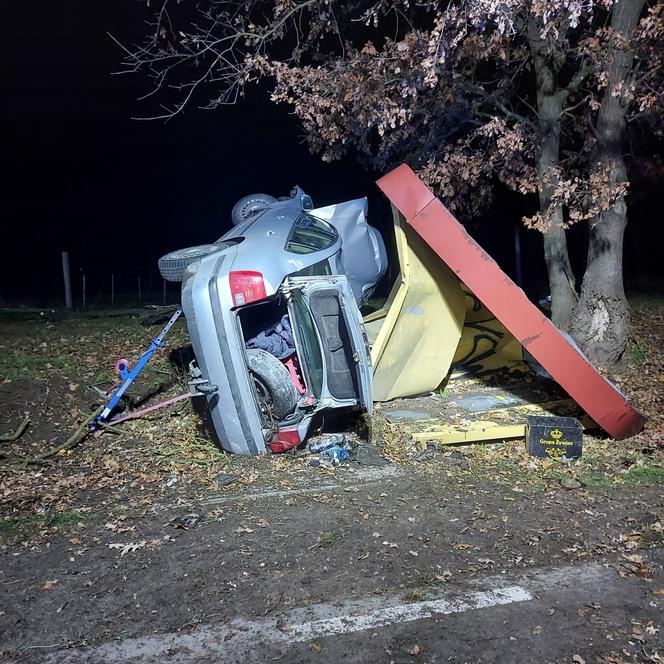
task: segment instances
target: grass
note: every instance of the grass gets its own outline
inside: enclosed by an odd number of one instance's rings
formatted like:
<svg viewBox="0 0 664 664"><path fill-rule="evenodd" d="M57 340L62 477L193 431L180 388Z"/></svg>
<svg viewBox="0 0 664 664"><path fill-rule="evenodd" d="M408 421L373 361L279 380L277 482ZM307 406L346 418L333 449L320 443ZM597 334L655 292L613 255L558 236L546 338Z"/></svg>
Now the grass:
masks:
<svg viewBox="0 0 664 664"><path fill-rule="evenodd" d="M144 327L137 317L116 317L89 319L67 319L59 321L4 321L0 331L0 376L9 380L24 379L38 381L57 375L69 380L79 378L94 384L113 382L116 378L112 368L117 357L126 357L133 362L144 352L154 334L154 329ZM186 329L182 320L172 331L167 340L169 351L187 343ZM150 363L149 368L152 372L172 369L167 352L157 354Z"/></svg>
<svg viewBox="0 0 664 664"><path fill-rule="evenodd" d="M589 488L600 488L612 486L612 480L604 473L595 471L579 472L578 479Z"/></svg>
<svg viewBox="0 0 664 664"><path fill-rule="evenodd" d="M116 381L117 377L115 373L107 369L100 369L94 376L90 382L90 384L97 386L109 383Z"/></svg>
<svg viewBox="0 0 664 664"><path fill-rule="evenodd" d="M18 535L26 536L42 528L46 528L52 530L61 534L65 534L76 530L79 525L85 523L85 518L81 513L74 511L62 511L47 515L36 515L20 518L6 518L0 519L0 534L7 540L12 539Z"/></svg>
<svg viewBox="0 0 664 664"><path fill-rule="evenodd" d="M4 519L0 519L0 533L7 539L11 538L17 534L18 530L19 521L16 519L6 519L2 518Z"/></svg>
<svg viewBox="0 0 664 664"><path fill-rule="evenodd" d="M212 442L183 431L175 438L166 443L160 441L149 445L144 448L147 453L154 458L155 462L161 466L181 466L192 465L209 466L213 464L220 464L225 465L229 460L229 455L215 446Z"/></svg>
<svg viewBox="0 0 664 664"><path fill-rule="evenodd" d="M633 364L639 366L644 364L647 359L645 354L637 340L627 347L626 352L629 361Z"/></svg>
<svg viewBox="0 0 664 664"><path fill-rule="evenodd" d="M622 476L622 480L628 484L664 484L664 466L654 465L647 466L646 465L633 467Z"/></svg>
<svg viewBox="0 0 664 664"><path fill-rule="evenodd" d="M634 292L629 292L627 298L631 306L654 307L661 306L664 302L664 296L658 293ZM661 284L653 284L652 286L657 290L661 290Z"/></svg>
<svg viewBox="0 0 664 664"><path fill-rule="evenodd" d="M643 544L654 546L661 546L664 542L664 529L660 528L647 527L642 530L640 539Z"/></svg>
<svg viewBox="0 0 664 664"><path fill-rule="evenodd" d="M521 442L503 443L496 445L476 445L472 447L472 454L468 456L471 466L467 475L478 481L488 476L500 484L524 484L535 487L558 482L562 479L572 477L579 480L589 490L641 485L664 485L664 466L661 455L645 457L627 445L620 445L585 435L583 457L568 464L562 461L542 460L528 456ZM458 468L452 468L455 475L462 476L467 473ZM632 466L626 470L626 464L632 462Z"/></svg>
<svg viewBox="0 0 664 664"><path fill-rule="evenodd" d="M427 589L422 587L418 587L404 595L404 600L407 602L420 602L426 599L428 595Z"/></svg>
<svg viewBox="0 0 664 664"><path fill-rule="evenodd" d="M447 581L447 576L440 574L433 573L426 575L422 575L418 578L416 587L405 595L404 596L404 600L410 602L418 602L427 599L431 593L431 589L444 583Z"/></svg>
<svg viewBox="0 0 664 664"><path fill-rule="evenodd" d="M9 349L9 352L0 353L0 375L10 380L23 379L35 379L39 377L44 365L43 360L39 354L20 349Z"/></svg>
<svg viewBox="0 0 664 664"><path fill-rule="evenodd" d="M81 513L74 511L64 511L62 512L57 512L49 517L45 518L44 522L47 527L54 528L59 531L66 532L75 528L80 523L84 523L84 517Z"/></svg>
<svg viewBox="0 0 664 664"><path fill-rule="evenodd" d="M316 541L315 545L320 548L327 548L332 546L342 538L341 534L337 532L333 531L325 531L320 533Z"/></svg>

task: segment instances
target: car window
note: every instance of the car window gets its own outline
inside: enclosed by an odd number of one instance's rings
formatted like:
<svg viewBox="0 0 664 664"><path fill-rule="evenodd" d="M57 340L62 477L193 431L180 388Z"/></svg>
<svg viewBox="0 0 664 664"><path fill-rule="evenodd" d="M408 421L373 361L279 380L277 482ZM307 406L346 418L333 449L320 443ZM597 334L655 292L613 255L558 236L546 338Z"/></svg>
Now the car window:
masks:
<svg viewBox="0 0 664 664"><path fill-rule="evenodd" d="M306 375L309 381L309 387L314 396L319 397L322 391L323 379L323 361L317 332L308 307L301 294L296 293L293 302L295 310L295 322L299 339L302 346L301 350L302 354L301 361Z"/></svg>
<svg viewBox="0 0 664 664"><path fill-rule="evenodd" d="M327 223L308 214L302 214L296 221L288 238L285 249L290 252L300 254L305 254L326 249L333 245L337 239L337 234L335 229Z"/></svg>
<svg viewBox="0 0 664 664"><path fill-rule="evenodd" d="M332 274L332 269L329 260L325 259L292 274L292 276L301 277L324 276L328 276Z"/></svg>

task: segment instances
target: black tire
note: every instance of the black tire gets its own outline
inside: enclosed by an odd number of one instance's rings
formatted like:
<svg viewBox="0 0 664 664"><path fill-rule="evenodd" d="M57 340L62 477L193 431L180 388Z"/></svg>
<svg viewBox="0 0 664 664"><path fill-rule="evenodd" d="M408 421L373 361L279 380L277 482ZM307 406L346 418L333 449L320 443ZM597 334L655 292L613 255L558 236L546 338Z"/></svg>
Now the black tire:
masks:
<svg viewBox="0 0 664 664"><path fill-rule="evenodd" d="M188 265L211 253L220 249L219 245L207 244L177 250L169 253L161 257L158 261L158 268L163 279L170 282L182 282L184 271Z"/></svg>
<svg viewBox="0 0 664 664"><path fill-rule="evenodd" d="M246 349L249 369L256 386L260 406L264 416L269 419L272 414L277 421L285 420L294 410L299 398L288 369L273 355L262 349Z"/></svg>
<svg viewBox="0 0 664 664"><path fill-rule="evenodd" d="M277 199L269 195L260 193L256 193L244 197L238 200L232 209L231 218L232 224L236 226L246 221L252 216L261 211L271 206Z"/></svg>

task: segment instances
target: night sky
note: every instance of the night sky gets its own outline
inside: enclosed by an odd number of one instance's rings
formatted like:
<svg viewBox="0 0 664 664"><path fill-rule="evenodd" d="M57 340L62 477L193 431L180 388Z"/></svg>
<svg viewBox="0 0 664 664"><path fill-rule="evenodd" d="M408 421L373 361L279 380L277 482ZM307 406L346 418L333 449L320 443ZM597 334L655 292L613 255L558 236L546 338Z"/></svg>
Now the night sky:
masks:
<svg viewBox="0 0 664 664"><path fill-rule="evenodd" d="M76 306L80 297L80 274L87 273L88 304L100 306L110 293L110 275L115 272L118 292L134 293L139 275L144 289L162 289L155 263L160 255L172 249L214 241L228 229L231 206L240 196L257 191L284 196L296 182L312 196L317 206L369 194L374 214L372 223L384 228L388 209L381 207L374 181L377 175L362 170L351 157L328 165L308 153L299 128L287 109L272 105L263 90L256 90L242 103L216 111L190 109L171 121L135 121L132 117L153 114L158 107L136 100L149 90L149 81L141 76L113 76L120 68L122 54L107 32L126 43L137 41L145 31L144 21L151 14L145 3L132 0L70 0L65 3L12 3L6 23L2 116L3 129L2 260L0 270L0 305L58 303L62 297L61 251L69 250ZM652 232L663 243L662 223L653 223L662 208L662 192L654 193L634 207L627 239L626 271L632 277L661 273L662 267L652 256ZM522 213L528 212L528 200L502 193L485 219L470 229L509 273L514 273L513 230ZM532 293L543 288L541 240L535 233L524 231L525 275ZM575 260L582 269L583 251L576 251Z"/></svg>

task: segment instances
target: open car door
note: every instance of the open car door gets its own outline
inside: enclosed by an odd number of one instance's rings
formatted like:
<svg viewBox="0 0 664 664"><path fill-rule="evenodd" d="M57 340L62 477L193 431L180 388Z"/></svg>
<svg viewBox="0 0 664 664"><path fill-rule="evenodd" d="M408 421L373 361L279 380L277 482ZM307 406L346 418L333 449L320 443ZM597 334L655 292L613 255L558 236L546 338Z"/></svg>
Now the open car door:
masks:
<svg viewBox="0 0 664 664"><path fill-rule="evenodd" d="M288 308L296 347L304 375L307 391L317 399L320 407L350 407L359 406L372 413L372 367L361 315L347 278L342 275L313 277L291 277L286 280L283 290L288 300Z"/></svg>

